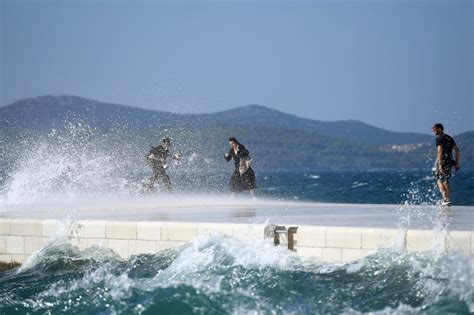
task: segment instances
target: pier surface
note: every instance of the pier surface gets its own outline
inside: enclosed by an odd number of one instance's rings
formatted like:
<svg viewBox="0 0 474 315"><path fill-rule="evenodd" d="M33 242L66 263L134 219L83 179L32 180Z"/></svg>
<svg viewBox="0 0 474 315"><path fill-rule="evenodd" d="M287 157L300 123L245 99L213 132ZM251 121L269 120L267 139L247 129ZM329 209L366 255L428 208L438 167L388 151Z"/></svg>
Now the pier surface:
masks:
<svg viewBox="0 0 474 315"><path fill-rule="evenodd" d="M18 206L12 205L0 207L0 218L23 219L61 219L65 218L81 220L147 221L176 222L242 223L251 224L273 223L284 224L299 224L319 226L331 226L377 228L389 228L432 229L440 226L447 227L452 230L474 231L474 206L453 206L449 208L427 205L390 205L368 204L343 204L296 202L265 200L230 199L220 198L207 199L202 197L196 198L188 198L184 197L173 199L137 199L85 201L80 204L69 203L45 203L28 206L24 205Z"/></svg>

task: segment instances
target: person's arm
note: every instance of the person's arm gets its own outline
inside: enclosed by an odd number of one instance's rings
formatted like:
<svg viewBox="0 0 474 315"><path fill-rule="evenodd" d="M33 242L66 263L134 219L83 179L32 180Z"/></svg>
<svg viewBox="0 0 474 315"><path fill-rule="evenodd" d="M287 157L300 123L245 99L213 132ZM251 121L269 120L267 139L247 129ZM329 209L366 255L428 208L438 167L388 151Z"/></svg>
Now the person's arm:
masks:
<svg viewBox="0 0 474 315"><path fill-rule="evenodd" d="M156 160L156 157L154 153L154 148L152 148L146 157L149 160Z"/></svg>
<svg viewBox="0 0 474 315"><path fill-rule="evenodd" d="M225 154L224 157L227 162L231 160L232 159L232 155L231 151L234 149L231 148L228 153Z"/></svg>
<svg viewBox="0 0 474 315"><path fill-rule="evenodd" d="M456 156L456 162L455 169L457 172L460 168L461 159L461 155L459 147L456 144L453 148L455 152Z"/></svg>
<svg viewBox="0 0 474 315"><path fill-rule="evenodd" d="M442 162L443 162L443 149L442 145L437 145L437 168L440 173L444 173Z"/></svg>
<svg viewBox="0 0 474 315"><path fill-rule="evenodd" d="M240 157L244 157L249 155L249 151L244 147L246 146L241 145L239 148L239 149L238 153Z"/></svg>

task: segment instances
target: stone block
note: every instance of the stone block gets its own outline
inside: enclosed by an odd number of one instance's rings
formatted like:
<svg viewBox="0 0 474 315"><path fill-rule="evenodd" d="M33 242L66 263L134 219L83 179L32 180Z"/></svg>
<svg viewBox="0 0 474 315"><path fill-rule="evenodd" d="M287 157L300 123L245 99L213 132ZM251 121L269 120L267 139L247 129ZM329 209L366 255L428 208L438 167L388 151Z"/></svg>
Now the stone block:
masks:
<svg viewBox="0 0 474 315"><path fill-rule="evenodd" d="M56 220L51 220L47 219L49 220L43 220L42 223L42 236L50 236L54 235L61 225L60 221Z"/></svg>
<svg viewBox="0 0 474 315"><path fill-rule="evenodd" d="M31 254L36 251L42 248L42 237L35 236L31 237L29 236L25 236L24 239L24 254Z"/></svg>
<svg viewBox="0 0 474 315"><path fill-rule="evenodd" d="M340 248L322 248L322 256L321 256L323 260L332 261L341 261L342 259L342 249Z"/></svg>
<svg viewBox="0 0 474 315"><path fill-rule="evenodd" d="M161 240L161 222L138 222L137 225L137 239L142 240Z"/></svg>
<svg viewBox="0 0 474 315"><path fill-rule="evenodd" d="M430 230L408 230L406 238L407 250L410 251L427 251L431 250L435 248L435 235L434 231Z"/></svg>
<svg viewBox="0 0 474 315"><path fill-rule="evenodd" d="M11 233L10 225L11 219L8 219L0 218L0 235L10 235Z"/></svg>
<svg viewBox="0 0 474 315"><path fill-rule="evenodd" d="M214 234L212 233L224 234L230 236L232 236L233 232L233 224L219 223L199 223L198 226L197 231L197 235Z"/></svg>
<svg viewBox="0 0 474 315"><path fill-rule="evenodd" d="M400 238L405 238L405 232L401 230L393 229L364 229L362 232L362 248L367 249L390 248L397 244Z"/></svg>
<svg viewBox="0 0 474 315"><path fill-rule="evenodd" d="M130 240L129 243L129 256L143 254L151 254L156 253L156 241L150 240Z"/></svg>
<svg viewBox="0 0 474 315"><path fill-rule="evenodd" d="M300 226L297 231L295 235L297 242L298 246L311 247L326 247L326 231L327 227L309 226Z"/></svg>
<svg viewBox="0 0 474 315"><path fill-rule="evenodd" d="M167 222L163 222L162 225L162 240L167 241L190 241L194 239L197 235L197 223L183 223Z"/></svg>
<svg viewBox="0 0 474 315"><path fill-rule="evenodd" d="M128 240L110 239L108 241L108 247L121 257L125 259L129 258L129 244L128 246L129 241Z"/></svg>
<svg viewBox="0 0 474 315"><path fill-rule="evenodd" d="M3 235L0 235L0 254L4 254L7 253L7 247L6 242L7 236Z"/></svg>
<svg viewBox="0 0 474 315"><path fill-rule="evenodd" d="M11 231L11 235L24 236L41 236L42 232L42 224L41 220L33 220L17 219L13 219L15 220L11 220L10 225Z"/></svg>
<svg viewBox="0 0 474 315"><path fill-rule="evenodd" d="M474 232L471 232L471 239L470 244L471 244L470 248L471 250L470 252L471 256L474 256Z"/></svg>
<svg viewBox="0 0 474 315"><path fill-rule="evenodd" d="M299 246L298 248L297 246L297 253L299 256L306 257L316 257L321 258L322 256L322 248L314 247L303 247Z"/></svg>
<svg viewBox="0 0 474 315"><path fill-rule="evenodd" d="M24 244L24 237L22 236L6 236L6 253L9 254L24 254L24 249L25 251Z"/></svg>
<svg viewBox="0 0 474 315"><path fill-rule="evenodd" d="M449 231L449 232L447 236L447 248L449 252L452 252L457 251L462 253L467 256L469 256L471 251L471 232L465 231Z"/></svg>
<svg viewBox="0 0 474 315"><path fill-rule="evenodd" d="M106 225L106 238L111 239L124 239L128 240L133 239L137 239L137 222L131 221L108 221Z"/></svg>
<svg viewBox="0 0 474 315"><path fill-rule="evenodd" d="M106 221L90 220L82 220L78 222L79 231L78 235L79 237L92 238L106 238Z"/></svg>
<svg viewBox="0 0 474 315"><path fill-rule="evenodd" d="M326 247L335 248L351 248L358 249L362 248L362 233L363 229L359 228L334 227L333 227L328 227L326 230Z"/></svg>
<svg viewBox="0 0 474 315"><path fill-rule="evenodd" d="M6 263L10 263L12 260L12 259L11 255L5 254L0 254L0 262Z"/></svg>

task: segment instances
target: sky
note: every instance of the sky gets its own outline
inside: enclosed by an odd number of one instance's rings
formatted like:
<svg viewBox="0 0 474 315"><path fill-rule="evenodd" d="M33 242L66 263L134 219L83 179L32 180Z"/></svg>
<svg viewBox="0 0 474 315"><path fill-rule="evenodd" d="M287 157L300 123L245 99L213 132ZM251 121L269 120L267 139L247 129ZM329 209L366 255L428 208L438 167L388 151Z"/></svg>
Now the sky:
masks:
<svg viewBox="0 0 474 315"><path fill-rule="evenodd" d="M181 113L215 112L250 104L258 104L310 119L332 121L354 119L390 130L429 133L434 122L442 122L450 133L457 134L474 128L474 61L474 0L396 0L234 1L154 1L70 0L66 1L26 0L0 0L0 74L0 105L8 105L20 99L45 95L74 95L107 102Z"/></svg>

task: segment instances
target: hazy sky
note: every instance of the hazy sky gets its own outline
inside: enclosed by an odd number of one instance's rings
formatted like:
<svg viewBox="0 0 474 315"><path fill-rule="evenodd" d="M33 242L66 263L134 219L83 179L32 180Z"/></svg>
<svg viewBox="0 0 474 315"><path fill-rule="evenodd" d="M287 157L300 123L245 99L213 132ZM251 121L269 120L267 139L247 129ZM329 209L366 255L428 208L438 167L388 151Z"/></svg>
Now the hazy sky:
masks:
<svg viewBox="0 0 474 315"><path fill-rule="evenodd" d="M474 51L474 0L418 1L276 1L99 1L43 1L1 0L0 97L2 106L23 98L49 94L55 95L70 94L104 101L154 109L185 113L214 112L248 104L259 104L304 117L322 120L356 119L391 130L429 133L433 122L443 121L451 134L474 129L473 101Z"/></svg>

